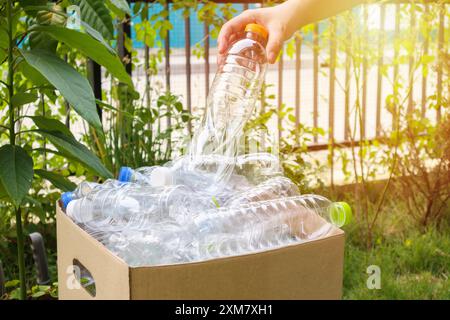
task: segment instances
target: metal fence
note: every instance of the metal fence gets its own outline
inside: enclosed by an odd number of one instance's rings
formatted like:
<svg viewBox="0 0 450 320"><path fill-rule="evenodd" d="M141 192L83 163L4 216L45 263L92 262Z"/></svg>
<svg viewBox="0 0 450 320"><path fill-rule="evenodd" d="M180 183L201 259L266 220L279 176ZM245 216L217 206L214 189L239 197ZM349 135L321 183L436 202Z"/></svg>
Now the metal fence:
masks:
<svg viewBox="0 0 450 320"><path fill-rule="evenodd" d="M285 53L279 57L277 64L269 69L276 106L279 112L277 129L281 138L289 126L282 123L281 112L288 107L292 107L293 123L294 128L306 123L315 128L321 127L328 133L323 137L316 135L308 146L309 150L323 150L336 146L343 147L382 136L390 116L387 112L386 97L400 89L391 84L404 75L408 91L407 97L407 107L409 111L419 108L424 116L430 116L440 119L442 106L438 106L434 115L427 114L427 97L434 95L437 101L443 101L444 74L441 61L442 53L447 51L448 29L448 1L435 2L431 1L411 3L394 1L362 5L357 10L360 18L359 25L363 33L372 34L372 43L361 56L360 79L356 83L352 62L354 49L351 41L342 41L342 39L351 39L355 30L350 30L344 21L334 17L299 32L289 44L285 45ZM188 16L184 20L184 38L185 36L183 95L185 108L190 112L194 111L193 100L193 78L191 32L192 19ZM429 38L417 37L408 59L399 63L391 63L403 57L402 48L394 44L396 38L404 37L407 31L425 27L421 18L431 10L438 12L434 29L429 31L433 36ZM203 65L200 71L203 75L201 96L207 96L215 64L210 61L210 27L206 22L204 26L203 57ZM173 86L170 40L172 36L170 30L164 40L164 62L162 75L165 85L165 89L177 93L181 86ZM417 43L421 43L419 58L430 55L436 57L430 72L421 71L419 79L412 76L420 73L416 70ZM91 77L96 97L101 99L101 68L91 61ZM220 0L216 3L241 3L243 11L251 4L265 5L262 1ZM130 58L131 54L126 48L122 35L118 34L119 55ZM352 117L358 116L363 124L356 136L351 136L352 130L358 130L352 124ZM122 32L131 38L131 30L129 21L123 24ZM360 106L360 114L356 116L352 106L357 99ZM261 109L265 108L267 102L262 96ZM377 57L376 61L371 61L374 49ZM127 64L127 71L132 74L131 64ZM169 10L169 3L165 2L165 7ZM291 48L288 55L287 45ZM190 132L193 127L189 124Z"/></svg>

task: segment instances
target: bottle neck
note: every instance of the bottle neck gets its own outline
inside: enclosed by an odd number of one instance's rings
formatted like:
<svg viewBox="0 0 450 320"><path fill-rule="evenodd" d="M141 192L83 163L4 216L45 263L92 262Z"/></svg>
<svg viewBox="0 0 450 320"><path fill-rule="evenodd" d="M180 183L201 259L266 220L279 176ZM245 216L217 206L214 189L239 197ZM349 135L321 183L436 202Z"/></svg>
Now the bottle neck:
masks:
<svg viewBox="0 0 450 320"><path fill-rule="evenodd" d="M247 31L245 34L245 36L246 38L254 40L258 42L265 47L267 43L267 40L263 37L260 35L256 33L251 31Z"/></svg>

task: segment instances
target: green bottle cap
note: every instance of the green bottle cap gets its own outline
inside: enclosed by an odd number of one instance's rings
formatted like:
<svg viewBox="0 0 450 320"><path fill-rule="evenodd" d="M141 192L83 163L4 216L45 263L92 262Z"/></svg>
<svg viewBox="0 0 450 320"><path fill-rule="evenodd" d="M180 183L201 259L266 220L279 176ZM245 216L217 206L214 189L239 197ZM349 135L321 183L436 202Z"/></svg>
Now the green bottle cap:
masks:
<svg viewBox="0 0 450 320"><path fill-rule="evenodd" d="M345 225L349 224L352 219L352 210L349 204L345 202L334 202L330 207L330 219L333 224L338 227L341 227Z"/></svg>

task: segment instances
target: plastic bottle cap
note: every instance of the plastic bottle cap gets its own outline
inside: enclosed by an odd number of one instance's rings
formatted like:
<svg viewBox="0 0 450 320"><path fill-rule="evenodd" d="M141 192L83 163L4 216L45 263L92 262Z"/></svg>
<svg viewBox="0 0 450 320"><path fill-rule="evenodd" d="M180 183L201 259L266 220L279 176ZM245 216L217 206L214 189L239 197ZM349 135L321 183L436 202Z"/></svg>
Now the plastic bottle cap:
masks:
<svg viewBox="0 0 450 320"><path fill-rule="evenodd" d="M266 41L268 38L268 33L267 29L262 26L261 25L252 23L253 24L247 24L245 28L245 32L253 32L258 34L264 38Z"/></svg>
<svg viewBox="0 0 450 320"><path fill-rule="evenodd" d="M330 218L332 223L338 227L341 227L345 225L349 224L352 219L352 210L349 204L345 202L336 202L334 203L333 203L330 209Z"/></svg>
<svg viewBox="0 0 450 320"><path fill-rule="evenodd" d="M119 172L118 179L119 181L124 182L128 182L131 180L132 172L133 170L129 167L121 167Z"/></svg>
<svg viewBox="0 0 450 320"><path fill-rule="evenodd" d="M150 177L150 182L153 187L173 185L173 177L172 173L170 169L165 167L157 167L151 172Z"/></svg>
<svg viewBox="0 0 450 320"><path fill-rule="evenodd" d="M66 209L68 205L74 198L74 192L65 192L61 194L61 199L63 206L64 209Z"/></svg>

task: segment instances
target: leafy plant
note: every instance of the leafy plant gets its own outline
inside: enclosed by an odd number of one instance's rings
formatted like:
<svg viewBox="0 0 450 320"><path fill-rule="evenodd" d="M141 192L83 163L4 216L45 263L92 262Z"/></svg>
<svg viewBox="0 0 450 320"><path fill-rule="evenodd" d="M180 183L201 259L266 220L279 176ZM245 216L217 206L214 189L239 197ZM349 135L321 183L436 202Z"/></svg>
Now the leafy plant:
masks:
<svg viewBox="0 0 450 320"><path fill-rule="evenodd" d="M105 137L86 141L96 150L102 150L103 154L98 155L111 165L111 171L117 173L120 167L125 165L135 167L154 165L160 165L172 159L176 152L182 152L188 137L185 133L187 127L187 123L193 117L185 111L179 97L168 92L158 96L154 94L149 106L143 104L143 100L136 100L131 104L127 106L127 111L122 110L106 104L102 104L106 110L107 123L110 129ZM171 120L170 127L165 121L169 116Z"/></svg>
<svg viewBox="0 0 450 320"><path fill-rule="evenodd" d="M132 83L121 62L101 34L108 35L106 31L112 31L107 17L108 11L101 2L91 0L83 2L82 16L89 20L81 30L70 30L65 25L67 17L63 10L69 3L52 4L42 0L32 1L3 0L0 4L0 18L1 28L0 54L2 66L6 67L6 79L1 81L1 94L0 107L7 110L2 122L0 136L7 137L8 141L0 147L0 201L10 203L15 214L15 224L17 240L20 291L20 298L25 298L26 289L24 249L24 214L32 201L29 194L33 181L37 177L47 180L59 188L69 188L74 186L65 177L55 172L47 172L44 165L39 168L33 157L39 154L45 158L50 154L83 164L93 173L104 178L112 177L111 172L100 162L96 156L80 143L62 122L48 115L43 101L47 99L56 102L55 89L64 99L82 118L88 122L99 136L103 136L102 124L96 110L96 102L90 85L84 76L59 56L65 46L77 50L102 65L113 75L132 88ZM23 106L31 103L42 112L31 116L28 109ZM45 141L42 148L35 144L36 136ZM32 123L30 128L25 127L25 121Z"/></svg>
<svg viewBox="0 0 450 320"><path fill-rule="evenodd" d="M407 118L407 125L399 133L401 137L401 144L397 154L398 160L396 161L395 174L398 178L395 184L396 193L404 197L410 215L415 218L419 225L425 228L432 223L439 225L443 220L450 202L450 160L444 153L448 147L448 134L450 125L450 117L447 117L437 125L426 119L421 118L420 114L415 113Z"/></svg>
<svg viewBox="0 0 450 320"><path fill-rule="evenodd" d="M58 298L58 283L53 283L50 285L36 285L32 286L30 290L28 290L27 295L30 299L39 300L54 300ZM5 283L5 287L8 291L4 299L13 300L17 300L23 298L21 297L20 280L10 280Z"/></svg>

